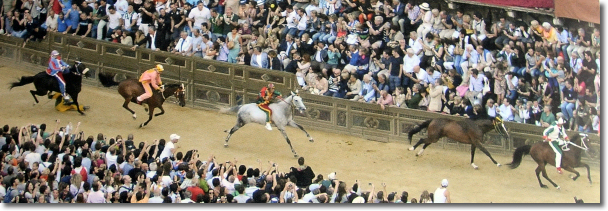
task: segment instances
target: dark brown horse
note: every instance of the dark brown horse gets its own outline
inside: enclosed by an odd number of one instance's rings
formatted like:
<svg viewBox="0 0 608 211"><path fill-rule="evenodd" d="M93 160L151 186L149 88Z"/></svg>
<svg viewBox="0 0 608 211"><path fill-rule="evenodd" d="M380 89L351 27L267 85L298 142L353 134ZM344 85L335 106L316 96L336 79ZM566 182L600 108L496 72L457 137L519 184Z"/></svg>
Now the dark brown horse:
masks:
<svg viewBox="0 0 608 211"><path fill-rule="evenodd" d="M47 95L54 91L55 92L60 92L58 81L55 77L49 75L44 71L32 76L23 76L18 82L14 82L10 84L10 89L21 86L31 83L34 83L36 90L30 90L31 94L35 100L35 104L40 103L35 95L42 96ZM63 75L66 83L65 90L67 94L71 96L73 102L76 106L78 111L81 115L85 115L80 109L78 99L78 95L82 88L82 77L86 75L89 70L84 64L79 61L75 61L73 66L69 66L69 72Z"/></svg>
<svg viewBox="0 0 608 211"><path fill-rule="evenodd" d="M140 127L146 126L151 120L155 116L163 115L165 112L163 106L162 106L167 97L174 96L179 100L179 105L183 107L185 106L185 89L183 84L166 84L164 92L153 91L153 95L142 102L148 106L146 110L149 114L148 120L140 125ZM131 113L133 118L136 119L136 115L134 111L127 106L131 102L136 103L136 97L146 92L145 91L141 83L136 79L127 79L117 83L112 80L113 76L109 74L104 74L100 73L99 76L100 82L106 87L118 85L118 92L124 99L123 107ZM158 108L162 111L157 114L153 114L154 108Z"/></svg>
<svg viewBox="0 0 608 211"><path fill-rule="evenodd" d="M443 118L439 118L428 120L422 123L408 133L408 138L411 144L413 135L421 131L422 129L427 128L427 138L422 138L413 146L408 149L411 151L415 150L420 145L424 143L423 147L417 154L417 156L421 156L423 152L430 144L435 143L442 137L447 137L458 142L466 144L471 144L471 164L476 170L479 167L474 164L474 157L476 148L478 148L490 158L495 165L500 166L500 164L494 160L490 154L482 145L483 139L483 135L491 130L495 130L506 138L510 138L502 120L498 117L494 119L473 120L467 119L459 120L459 121Z"/></svg>
<svg viewBox="0 0 608 211"><path fill-rule="evenodd" d="M529 154L538 165L535 171L539 183L542 188L547 188L547 186L542 183L539 174L542 172L543 177L549 181L552 185L558 189L561 187L548 178L545 168L547 164L555 166L555 154L548 142L538 142L532 145L525 145L517 148L513 155L513 161L509 164L512 170L513 169L517 168L520 164L524 155ZM561 167L565 170L573 173L576 175L571 179L575 180L581 175L573 168L584 167L587 169L588 178L591 185L591 182L590 169L588 164L581 162L582 152L586 152L590 157L595 157L596 151L592 148L587 135L585 134L574 134L571 139L575 145L569 144L569 151L564 151L562 155L562 160Z"/></svg>

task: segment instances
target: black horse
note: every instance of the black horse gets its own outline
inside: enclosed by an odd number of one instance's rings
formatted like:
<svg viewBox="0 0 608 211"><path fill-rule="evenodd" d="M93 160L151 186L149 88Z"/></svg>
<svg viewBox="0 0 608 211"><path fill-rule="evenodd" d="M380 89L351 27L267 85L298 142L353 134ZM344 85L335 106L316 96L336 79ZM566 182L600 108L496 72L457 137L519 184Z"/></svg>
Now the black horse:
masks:
<svg viewBox="0 0 608 211"><path fill-rule="evenodd" d="M15 87L22 86L27 84L34 83L36 90L30 90L30 92L34 98L36 103L40 103L35 95L42 96L49 94L51 91L60 92L58 81L55 77L49 75L44 71L32 76L24 76L17 82L11 83L10 88L11 89ZM86 74L89 69L85 65L78 61L75 61L75 64L69 68L69 72L63 75L66 83L65 89L66 93L70 95L80 114L85 115L80 108L78 101L78 95L81 90L82 86L82 76Z"/></svg>

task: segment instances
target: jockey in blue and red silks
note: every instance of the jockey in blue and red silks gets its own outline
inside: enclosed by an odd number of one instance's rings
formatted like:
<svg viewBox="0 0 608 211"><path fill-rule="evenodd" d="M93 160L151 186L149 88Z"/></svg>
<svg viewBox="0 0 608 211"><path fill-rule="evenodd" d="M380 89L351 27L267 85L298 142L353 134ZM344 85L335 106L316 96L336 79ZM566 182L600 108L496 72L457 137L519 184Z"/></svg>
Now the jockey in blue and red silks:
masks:
<svg viewBox="0 0 608 211"><path fill-rule="evenodd" d="M47 69L46 72L57 79L61 93L64 97L65 102L68 103L70 102L70 97L65 91L66 82L65 81L63 77L63 73L67 73L69 71L68 69L69 65L66 62L62 61L59 52L55 50L51 51L51 56L49 60L49 64Z"/></svg>

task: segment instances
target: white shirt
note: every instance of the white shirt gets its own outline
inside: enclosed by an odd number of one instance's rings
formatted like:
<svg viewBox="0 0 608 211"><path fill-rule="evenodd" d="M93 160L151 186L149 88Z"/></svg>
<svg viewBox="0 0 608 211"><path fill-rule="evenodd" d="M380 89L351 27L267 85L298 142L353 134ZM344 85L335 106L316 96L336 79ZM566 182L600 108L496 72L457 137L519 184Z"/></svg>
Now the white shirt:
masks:
<svg viewBox="0 0 608 211"><path fill-rule="evenodd" d="M445 203L447 202L447 198L444 193L448 189L444 188L437 188L435 192L434 193L434 199L433 203Z"/></svg>
<svg viewBox="0 0 608 211"><path fill-rule="evenodd" d="M203 37L199 35L198 37L193 36L192 39L192 47L193 45L192 52L202 51L201 50L201 44L203 43L202 38Z"/></svg>
<svg viewBox="0 0 608 211"><path fill-rule="evenodd" d="M163 199L159 196L154 196L156 197L149 198L148 203L162 203L163 201Z"/></svg>
<svg viewBox="0 0 608 211"><path fill-rule="evenodd" d="M290 28L296 28L296 25L293 20L295 19L293 18L298 18L298 16L296 12L294 11L288 14L286 13L288 12L284 11L281 13L283 17L286 17L287 27Z"/></svg>
<svg viewBox="0 0 608 211"><path fill-rule="evenodd" d="M420 38L415 39L417 40L412 40L410 37L408 44L412 49L413 50L415 55L420 56L421 56L423 52L421 51L420 50L423 48L421 43L419 42ZM419 51L420 51L420 53L418 53Z"/></svg>
<svg viewBox="0 0 608 211"><path fill-rule="evenodd" d="M421 67L419 73L416 73L416 78L421 81L419 82L421 85L425 85L423 84L428 83L428 77L429 77L428 73L423 69Z"/></svg>
<svg viewBox="0 0 608 211"><path fill-rule="evenodd" d="M188 17L189 18L194 19L193 27L198 27L199 29L202 23L207 23L208 21L211 17L210 10L204 6L202 10L199 10L198 7L194 7L196 8L192 9Z"/></svg>
<svg viewBox="0 0 608 211"><path fill-rule="evenodd" d="M109 169L112 164L117 165L117 157L116 155L112 155L109 153L106 154L106 158L107 168Z"/></svg>
<svg viewBox="0 0 608 211"><path fill-rule="evenodd" d="M241 194L233 198L238 202L236 203L246 203L247 200L251 198L250 197L245 195L246 194Z"/></svg>
<svg viewBox="0 0 608 211"><path fill-rule="evenodd" d="M25 156L24 161L28 162L29 164L29 168L32 169L33 167L33 163L36 162L40 163L42 162L40 153L32 152Z"/></svg>
<svg viewBox="0 0 608 211"><path fill-rule="evenodd" d="M171 152L172 149L175 148L174 143L172 141L168 141L165 145L165 146L159 158L162 161L164 158L169 157L170 157L172 153Z"/></svg>
<svg viewBox="0 0 608 211"><path fill-rule="evenodd" d="M192 37L188 36L187 35L186 39L180 38L178 42L175 47L175 51L176 50L179 52L185 53L189 53L191 51L187 51L192 45Z"/></svg>
<svg viewBox="0 0 608 211"><path fill-rule="evenodd" d="M123 14L127 13L128 6L128 2L125 0L118 0L114 5L115 8L117 13L118 13L122 16Z"/></svg>
<svg viewBox="0 0 608 211"><path fill-rule="evenodd" d="M156 32L154 34L150 34L151 38L150 47L151 50L156 50L155 42Z"/></svg>
<svg viewBox="0 0 608 211"><path fill-rule="evenodd" d="M406 54L403 58L403 69L404 73L412 73L413 71L414 66L416 66L420 64L420 60L418 56L414 55L413 54L411 58L407 55Z"/></svg>
<svg viewBox="0 0 608 211"><path fill-rule="evenodd" d="M120 20L122 16L117 12L116 12L113 14L111 14L108 10L108 18L109 22L108 23L108 27L113 29L119 26L120 24Z"/></svg>
<svg viewBox="0 0 608 211"><path fill-rule="evenodd" d="M469 90L473 91L482 92L483 90L484 82L483 82L485 77L480 74L478 74L477 78L470 76L469 85Z"/></svg>
<svg viewBox="0 0 608 211"><path fill-rule="evenodd" d="M123 28L130 29L129 26L130 26L132 22L136 22L139 17L139 14L135 12L130 13L126 12L125 13L121 15L121 17L124 21L124 23Z"/></svg>
<svg viewBox="0 0 608 211"><path fill-rule="evenodd" d="M303 17L299 18L299 21L297 25L297 29L300 30L306 30L307 24L307 20L308 18L304 13Z"/></svg>
<svg viewBox="0 0 608 211"><path fill-rule="evenodd" d="M56 29L57 29L58 23L58 19L59 15L55 14L51 19L51 17L47 17L46 21L47 29L47 30Z"/></svg>

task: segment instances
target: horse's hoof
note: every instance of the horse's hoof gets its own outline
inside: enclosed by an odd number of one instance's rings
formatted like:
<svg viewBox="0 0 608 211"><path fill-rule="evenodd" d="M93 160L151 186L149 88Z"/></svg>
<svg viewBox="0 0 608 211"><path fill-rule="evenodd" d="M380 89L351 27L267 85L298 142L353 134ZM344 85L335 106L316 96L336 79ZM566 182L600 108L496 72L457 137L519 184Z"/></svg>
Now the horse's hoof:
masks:
<svg viewBox="0 0 608 211"><path fill-rule="evenodd" d="M300 157L296 154L294 154L294 158L298 158Z"/></svg>
<svg viewBox="0 0 608 211"><path fill-rule="evenodd" d="M415 149L412 145L412 147L408 148L409 151L413 151Z"/></svg>
<svg viewBox="0 0 608 211"><path fill-rule="evenodd" d="M312 143L314 142L314 139L313 140L312 138L308 140Z"/></svg>
<svg viewBox="0 0 608 211"><path fill-rule="evenodd" d="M141 124L140 124L139 128L141 128L145 126L143 123Z"/></svg>
<svg viewBox="0 0 608 211"><path fill-rule="evenodd" d="M478 166L472 163L471 166L476 170L480 169L479 168Z"/></svg>
<svg viewBox="0 0 608 211"><path fill-rule="evenodd" d="M81 116L86 116L86 114L85 113L81 113Z"/></svg>
<svg viewBox="0 0 608 211"><path fill-rule="evenodd" d="M132 117L134 120L137 118L136 114L133 114Z"/></svg>
<svg viewBox="0 0 608 211"><path fill-rule="evenodd" d="M547 189L549 187L546 185L541 185L541 188L543 188Z"/></svg>
<svg viewBox="0 0 608 211"><path fill-rule="evenodd" d="M502 165L498 163L497 162L497 167L501 167Z"/></svg>
<svg viewBox="0 0 608 211"><path fill-rule="evenodd" d="M561 187L559 186L556 187L557 190L561 190Z"/></svg>
<svg viewBox="0 0 608 211"><path fill-rule="evenodd" d="M228 148L229 145L228 144L224 144L224 147L227 148Z"/></svg>

